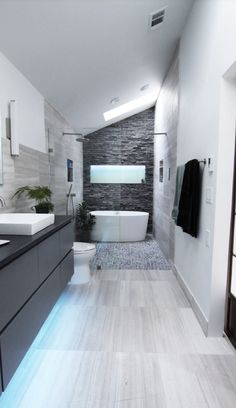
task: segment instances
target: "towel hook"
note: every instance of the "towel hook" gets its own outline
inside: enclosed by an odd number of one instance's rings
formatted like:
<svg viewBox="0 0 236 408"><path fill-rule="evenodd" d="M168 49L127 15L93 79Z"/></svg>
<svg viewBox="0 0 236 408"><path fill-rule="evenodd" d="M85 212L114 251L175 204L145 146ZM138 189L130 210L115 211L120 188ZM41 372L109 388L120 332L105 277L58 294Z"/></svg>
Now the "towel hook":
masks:
<svg viewBox="0 0 236 408"><path fill-rule="evenodd" d="M207 163L207 159L202 159L204 160L199 160L199 163L203 163L205 166Z"/></svg>

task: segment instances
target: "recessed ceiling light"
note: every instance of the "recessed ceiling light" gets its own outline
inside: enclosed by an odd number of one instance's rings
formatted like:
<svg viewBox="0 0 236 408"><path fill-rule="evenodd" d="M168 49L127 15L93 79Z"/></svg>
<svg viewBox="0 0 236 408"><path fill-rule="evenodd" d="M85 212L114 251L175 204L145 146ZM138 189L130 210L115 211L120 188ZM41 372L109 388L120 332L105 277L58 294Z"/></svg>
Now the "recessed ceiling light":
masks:
<svg viewBox="0 0 236 408"><path fill-rule="evenodd" d="M156 92L154 93L150 93L144 96L138 98L120 106L104 113L103 114L105 121L108 121L112 119L132 111L138 108L140 108L146 105L154 104L157 99L157 94Z"/></svg>
<svg viewBox="0 0 236 408"><path fill-rule="evenodd" d="M140 91L144 91L148 89L150 85L148 84L143 85L140 89Z"/></svg>
<svg viewBox="0 0 236 408"><path fill-rule="evenodd" d="M120 100L120 98L118 97L114 97L116 98L111 99L110 103L113 104L115 104L119 102Z"/></svg>

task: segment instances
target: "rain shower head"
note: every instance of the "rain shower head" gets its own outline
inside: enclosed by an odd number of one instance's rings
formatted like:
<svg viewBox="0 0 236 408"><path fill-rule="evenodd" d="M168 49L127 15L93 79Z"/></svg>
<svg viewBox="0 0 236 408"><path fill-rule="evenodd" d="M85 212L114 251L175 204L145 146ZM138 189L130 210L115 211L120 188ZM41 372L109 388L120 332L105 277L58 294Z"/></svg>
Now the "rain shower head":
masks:
<svg viewBox="0 0 236 408"><path fill-rule="evenodd" d="M88 139L84 139L86 138L83 136L82 137L78 137L74 140L77 142L80 142L85 143L83 142L88 142Z"/></svg>
<svg viewBox="0 0 236 408"><path fill-rule="evenodd" d="M82 133L70 132L63 132L63 134L62 132L63 136L76 136L76 137L75 141L78 142L82 142L82 143L86 141L87 141L84 137Z"/></svg>

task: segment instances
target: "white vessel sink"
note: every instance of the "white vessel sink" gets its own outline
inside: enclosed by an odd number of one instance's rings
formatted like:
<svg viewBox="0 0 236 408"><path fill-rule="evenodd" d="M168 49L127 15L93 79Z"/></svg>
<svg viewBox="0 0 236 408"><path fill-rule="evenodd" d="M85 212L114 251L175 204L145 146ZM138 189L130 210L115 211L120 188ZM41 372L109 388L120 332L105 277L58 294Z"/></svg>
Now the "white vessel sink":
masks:
<svg viewBox="0 0 236 408"><path fill-rule="evenodd" d="M17 235L33 235L38 232L50 225L54 223L55 218L55 214L47 214L25 213L10 213L6 214L0 214L0 234Z"/></svg>

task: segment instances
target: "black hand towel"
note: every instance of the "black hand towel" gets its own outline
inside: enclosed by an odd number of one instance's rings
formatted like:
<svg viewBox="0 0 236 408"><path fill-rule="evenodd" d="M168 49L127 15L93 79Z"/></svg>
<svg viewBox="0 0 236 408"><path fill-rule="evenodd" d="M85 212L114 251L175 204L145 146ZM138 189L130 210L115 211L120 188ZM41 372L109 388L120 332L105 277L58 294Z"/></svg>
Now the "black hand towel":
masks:
<svg viewBox="0 0 236 408"><path fill-rule="evenodd" d="M178 226L182 227L183 231L189 234L194 237L197 237L198 233L199 216L200 202L200 168L198 160L195 159L190 161L185 165L185 169L183 181L181 194L179 204L179 209L177 221Z"/></svg>

